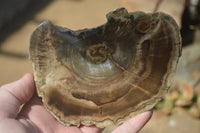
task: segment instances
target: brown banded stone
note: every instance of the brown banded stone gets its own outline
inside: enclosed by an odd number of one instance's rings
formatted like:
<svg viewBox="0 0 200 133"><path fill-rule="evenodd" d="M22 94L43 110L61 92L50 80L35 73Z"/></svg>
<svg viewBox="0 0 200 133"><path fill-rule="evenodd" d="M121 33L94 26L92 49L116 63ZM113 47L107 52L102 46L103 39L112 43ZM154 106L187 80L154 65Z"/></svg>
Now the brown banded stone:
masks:
<svg viewBox="0 0 200 133"><path fill-rule="evenodd" d="M107 15L108 22L105 24L96 28L73 31L69 29L55 26L48 21L42 23L33 33L31 37L30 48L30 60L32 61L37 91L48 111L59 121L65 125L95 125L98 127L105 127L111 124L119 125L132 116L150 109L159 101L163 98L170 85L172 76L174 75L178 60L181 55L181 38L179 33L179 29L175 21L169 16L163 13L147 13L140 12L128 13L126 9L121 8L111 12Z"/></svg>

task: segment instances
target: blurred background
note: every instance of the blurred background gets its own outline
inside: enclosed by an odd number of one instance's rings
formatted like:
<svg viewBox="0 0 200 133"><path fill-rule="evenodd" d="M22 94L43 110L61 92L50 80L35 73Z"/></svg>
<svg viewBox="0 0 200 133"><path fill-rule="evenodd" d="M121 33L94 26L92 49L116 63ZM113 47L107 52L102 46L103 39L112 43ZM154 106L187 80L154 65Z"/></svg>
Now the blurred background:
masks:
<svg viewBox="0 0 200 133"><path fill-rule="evenodd" d="M111 11L115 10L116 8L123 7L127 8L129 12L140 10L146 12L162 11L174 17L179 26L183 41L183 50L182 57L178 66L176 75L169 91L164 101L156 106L153 117L147 125L142 129L141 133L189 133L187 132L196 133L200 133L200 34L199 30L200 26L200 4L199 0L0 0L0 86L18 79L24 74L28 72L33 72L31 64L28 59L29 43L31 34L40 23L46 20L49 20L55 24L64 27L74 30L96 27L106 22L106 14Z"/></svg>

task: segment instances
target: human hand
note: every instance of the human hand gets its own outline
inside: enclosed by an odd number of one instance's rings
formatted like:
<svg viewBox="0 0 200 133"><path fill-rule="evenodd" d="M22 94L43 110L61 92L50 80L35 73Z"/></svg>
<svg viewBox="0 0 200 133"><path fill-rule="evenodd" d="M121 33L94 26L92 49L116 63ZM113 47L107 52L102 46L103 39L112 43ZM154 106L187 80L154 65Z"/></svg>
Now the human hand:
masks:
<svg viewBox="0 0 200 133"><path fill-rule="evenodd" d="M41 98L38 97L35 91L34 79L32 73L27 73L19 80L5 85L0 88L0 133L14 133L12 132L19 133L100 133L103 129L98 128L94 126L83 126L79 127L73 126L68 127L61 124L46 110L42 103ZM153 111L148 111L138 115L130 119L113 131L113 133L135 133L139 131L148 121L151 117ZM19 113L20 107L25 104L20 112Z"/></svg>

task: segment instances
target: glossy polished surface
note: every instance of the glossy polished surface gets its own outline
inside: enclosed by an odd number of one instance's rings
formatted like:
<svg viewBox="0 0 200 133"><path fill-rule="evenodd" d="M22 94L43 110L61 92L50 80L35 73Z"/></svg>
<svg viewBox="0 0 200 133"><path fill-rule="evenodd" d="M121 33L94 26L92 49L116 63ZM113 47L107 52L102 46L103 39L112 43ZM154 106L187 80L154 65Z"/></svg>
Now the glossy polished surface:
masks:
<svg viewBox="0 0 200 133"><path fill-rule="evenodd" d="M181 39L178 27L175 21L169 16L163 13L146 14L142 12L128 13L126 9L121 8L107 14L108 23L96 28L76 31L72 31L66 28L55 26L48 21L41 24L32 34L30 45L30 59L33 65L36 85L38 93L43 99L44 104L49 111L62 123L66 125L95 125L99 127L104 127L113 124L119 125L131 117L141 112L151 109L156 103L162 99L171 82L171 78L175 72L176 66L181 55Z"/></svg>

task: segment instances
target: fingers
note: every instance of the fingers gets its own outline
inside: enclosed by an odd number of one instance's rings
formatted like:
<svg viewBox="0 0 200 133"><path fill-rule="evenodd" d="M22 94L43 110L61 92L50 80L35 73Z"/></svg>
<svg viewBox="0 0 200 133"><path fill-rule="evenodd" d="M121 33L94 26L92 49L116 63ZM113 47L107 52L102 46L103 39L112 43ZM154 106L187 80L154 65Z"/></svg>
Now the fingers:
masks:
<svg viewBox="0 0 200 133"><path fill-rule="evenodd" d="M132 118L124 123L112 132L113 133L138 133L143 127L150 119L152 115L153 112L152 111L149 111L142 113Z"/></svg>
<svg viewBox="0 0 200 133"><path fill-rule="evenodd" d="M2 120L4 118L14 118L16 117L21 105L25 103L30 100L34 93L34 87L35 89L33 77L34 76L30 73L26 73L22 78L17 81L7 84L1 87L0 88L0 120Z"/></svg>

